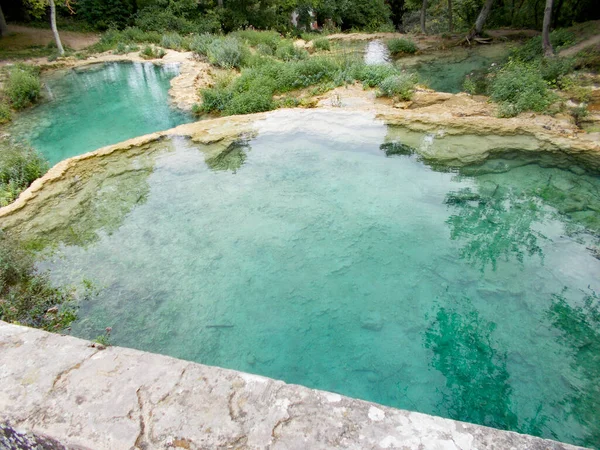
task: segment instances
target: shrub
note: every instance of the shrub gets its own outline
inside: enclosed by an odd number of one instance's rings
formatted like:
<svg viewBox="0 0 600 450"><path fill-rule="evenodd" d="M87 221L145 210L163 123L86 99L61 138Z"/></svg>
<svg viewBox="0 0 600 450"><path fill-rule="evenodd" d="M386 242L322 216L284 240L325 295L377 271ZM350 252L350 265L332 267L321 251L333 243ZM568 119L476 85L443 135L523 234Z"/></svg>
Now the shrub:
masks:
<svg viewBox="0 0 600 450"><path fill-rule="evenodd" d="M38 273L35 268L35 261L31 252L25 249L22 243L0 231L0 320L43 329L49 331L59 331L69 326L72 321L76 319L76 310L74 306L75 294L73 290L54 288L47 275Z"/></svg>
<svg viewBox="0 0 600 450"><path fill-rule="evenodd" d="M258 54L266 56L272 56L274 55L274 51L269 45L261 43L256 48Z"/></svg>
<svg viewBox="0 0 600 450"><path fill-rule="evenodd" d="M257 47L260 45L269 47L273 53L277 48L282 38L280 34L274 31L260 31L248 29L234 32L229 35L237 38L241 41L252 47Z"/></svg>
<svg viewBox="0 0 600 450"><path fill-rule="evenodd" d="M500 104L500 108L499 112L501 117L511 117L528 110L542 112L555 100L555 96L549 90L546 82L542 77L537 66L533 64L526 64L518 62L510 62L500 70L490 85L491 96L492 100Z"/></svg>
<svg viewBox="0 0 600 450"><path fill-rule="evenodd" d="M143 48L144 49L140 52L140 56L145 59L159 59L165 56L166 52L161 48L156 48L152 46L148 45Z"/></svg>
<svg viewBox="0 0 600 450"><path fill-rule="evenodd" d="M266 111L273 109L274 105L273 100L273 91L267 86L254 85L250 90L240 93L232 98L228 103L224 110L225 115L247 114Z"/></svg>
<svg viewBox="0 0 600 450"><path fill-rule="evenodd" d="M362 82L363 86L369 88L379 86L383 80L391 76L398 74L398 70L391 65L383 64L379 64L375 65L363 65L359 67L355 77Z"/></svg>
<svg viewBox="0 0 600 450"><path fill-rule="evenodd" d="M184 38L177 33L167 33L162 36L161 41L161 46L167 48L171 49L178 50L182 49L183 47Z"/></svg>
<svg viewBox="0 0 600 450"><path fill-rule="evenodd" d="M379 84L380 95L388 97L398 97L403 100L411 100L417 80L417 76L415 74L403 72L397 75L393 75L386 78Z"/></svg>
<svg viewBox="0 0 600 450"><path fill-rule="evenodd" d="M562 78L573 71L575 63L573 59L567 58L554 57L552 58L541 58L539 67L542 78L552 85L559 87L563 87Z"/></svg>
<svg viewBox="0 0 600 450"><path fill-rule="evenodd" d="M21 192L27 188L32 182L44 174L48 168L48 164L42 156L31 148L21 145L14 144L5 140L0 142L0 206L5 206L15 200Z"/></svg>
<svg viewBox="0 0 600 450"><path fill-rule="evenodd" d="M4 102L0 100L0 124L3 124L8 122L11 120L12 116L9 105Z"/></svg>
<svg viewBox="0 0 600 450"><path fill-rule="evenodd" d="M418 49L416 45L413 41L409 39L399 38L395 38L387 42L387 46L389 50L392 55L405 54L412 54L416 53Z"/></svg>
<svg viewBox="0 0 600 450"><path fill-rule="evenodd" d="M34 103L39 99L41 87L41 83L38 75L35 70L23 65L17 65L9 70L8 79L5 86L5 93L14 109L22 109Z"/></svg>
<svg viewBox="0 0 600 450"><path fill-rule="evenodd" d="M189 45L189 50L201 56L207 56L209 47L212 42L217 38L210 34L206 34L194 35L191 39Z"/></svg>
<svg viewBox="0 0 600 450"><path fill-rule="evenodd" d="M278 46L275 55L277 58L286 61L295 61L305 59L309 56L307 51L305 49L297 47L290 41L281 41Z"/></svg>
<svg viewBox="0 0 600 450"><path fill-rule="evenodd" d="M129 0L77 0L77 16L81 18L98 30L105 30L111 27L122 28L129 24L134 10L135 1Z"/></svg>
<svg viewBox="0 0 600 450"><path fill-rule="evenodd" d="M216 65L220 67L229 69L234 68L239 68L243 65L244 59L248 56L248 52L245 46L237 39L229 37L215 39L211 42L208 47L207 55L211 64Z"/></svg>
<svg viewBox="0 0 600 450"><path fill-rule="evenodd" d="M463 87L464 91L472 95L487 95L489 87L490 76L486 70L476 70L467 75L463 83Z"/></svg>
<svg viewBox="0 0 600 450"><path fill-rule="evenodd" d="M313 42L314 47L316 50L320 50L329 51L331 48L329 39L325 38L314 39Z"/></svg>

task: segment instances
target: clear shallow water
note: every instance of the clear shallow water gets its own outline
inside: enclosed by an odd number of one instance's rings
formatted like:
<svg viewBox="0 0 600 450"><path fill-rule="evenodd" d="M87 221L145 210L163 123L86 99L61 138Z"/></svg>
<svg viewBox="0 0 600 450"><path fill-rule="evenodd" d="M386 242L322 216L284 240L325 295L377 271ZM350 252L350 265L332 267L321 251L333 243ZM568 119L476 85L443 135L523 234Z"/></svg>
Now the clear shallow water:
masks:
<svg viewBox="0 0 600 450"><path fill-rule="evenodd" d="M395 406L600 448L600 316L598 305L600 263L588 248L598 245L600 177L579 174L515 155L457 172L433 170L400 145L384 145L389 129L368 117L318 112L278 113L259 124L257 137L230 147L224 157L207 159L202 147L181 138L159 144L165 148L150 159L131 159L132 167L150 166L150 170L141 170L136 184L144 188L132 203L113 193L128 186L105 182L91 203L95 210L123 211L116 225L95 230L97 236L80 246L63 244L40 267L49 269L55 282L79 282L86 277L102 289L97 297L83 304L73 334L94 339L108 326L113 326L112 343L255 373ZM281 120L282 114L297 114L294 119Z"/></svg>
<svg viewBox="0 0 600 450"><path fill-rule="evenodd" d="M428 54L402 58L398 59L397 66L416 71L419 76L420 82L437 91L452 93L464 92L463 86L465 78L470 73L488 68L493 63L497 64L504 60L508 52L507 47L499 45L492 46L481 46L471 50L457 48L450 51L441 51Z"/></svg>
<svg viewBox="0 0 600 450"><path fill-rule="evenodd" d="M168 92L171 79L179 73L177 65L155 65L151 63L108 63L54 74L44 79L44 87L47 101L21 114L10 131L16 137L27 141L44 154L51 164L111 144L156 131L165 130L192 120L190 116L170 106Z"/></svg>

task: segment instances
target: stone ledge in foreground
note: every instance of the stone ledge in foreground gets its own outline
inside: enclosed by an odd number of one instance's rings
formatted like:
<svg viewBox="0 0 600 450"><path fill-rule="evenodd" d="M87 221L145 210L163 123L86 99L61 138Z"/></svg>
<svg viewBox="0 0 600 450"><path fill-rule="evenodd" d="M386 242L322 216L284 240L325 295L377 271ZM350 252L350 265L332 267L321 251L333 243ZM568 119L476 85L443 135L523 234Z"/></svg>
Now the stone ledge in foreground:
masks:
<svg viewBox="0 0 600 450"><path fill-rule="evenodd" d="M170 357L117 347L100 350L90 347L89 341L0 322L0 424L0 447L59 449L157 449L172 448L195 449L325 449L333 448L372 449L422 448L431 449L571 449L576 447L534 437L392 408L249 374L178 360Z"/></svg>

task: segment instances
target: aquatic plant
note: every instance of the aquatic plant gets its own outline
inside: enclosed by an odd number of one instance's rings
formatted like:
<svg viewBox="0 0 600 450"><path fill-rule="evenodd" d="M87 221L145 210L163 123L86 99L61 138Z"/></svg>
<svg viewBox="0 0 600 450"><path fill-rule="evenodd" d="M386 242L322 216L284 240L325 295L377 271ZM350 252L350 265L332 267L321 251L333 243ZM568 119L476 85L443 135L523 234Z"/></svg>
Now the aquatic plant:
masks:
<svg viewBox="0 0 600 450"><path fill-rule="evenodd" d="M417 77L416 74L403 72L397 75L393 75L386 78L379 84L379 95L389 97L396 97L402 100L409 100L412 98L417 81Z"/></svg>
<svg viewBox="0 0 600 450"><path fill-rule="evenodd" d="M71 289L53 287L47 275L36 271L34 263L34 254L20 242L5 233L0 232L0 320L43 329L49 331L59 331L68 327L77 316L75 307L76 293Z"/></svg>
<svg viewBox="0 0 600 450"><path fill-rule="evenodd" d="M417 52L418 48L414 42L410 39L402 38L396 38L388 41L387 46L389 50L392 55L407 54L413 54Z"/></svg>

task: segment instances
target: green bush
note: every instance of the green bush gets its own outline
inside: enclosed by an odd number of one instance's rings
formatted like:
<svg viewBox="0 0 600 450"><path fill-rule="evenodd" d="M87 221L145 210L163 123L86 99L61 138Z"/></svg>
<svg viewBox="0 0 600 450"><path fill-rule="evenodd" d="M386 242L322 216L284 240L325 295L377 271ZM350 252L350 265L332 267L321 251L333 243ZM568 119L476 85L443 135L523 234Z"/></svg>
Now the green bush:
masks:
<svg viewBox="0 0 600 450"><path fill-rule="evenodd" d="M0 124L2 124L6 123L10 121L12 117L11 111L9 105L4 102L0 100Z"/></svg>
<svg viewBox="0 0 600 450"><path fill-rule="evenodd" d="M47 275L38 273L35 268L35 260L33 254L24 248L23 244L4 233L0 232L0 320L43 329L49 331L59 331L68 327L76 318L75 295L74 290L54 288Z"/></svg>
<svg viewBox="0 0 600 450"><path fill-rule="evenodd" d="M543 58L540 60L539 67L542 78L553 86L562 87L562 78L574 70L575 62L572 58L566 58L555 57L551 58Z"/></svg>
<svg viewBox="0 0 600 450"><path fill-rule="evenodd" d="M396 75L399 73L397 69L390 65L384 64L378 64L374 65L365 65L359 66L356 76L357 79L362 82L363 86L369 88L379 86L383 80L391 76Z"/></svg>
<svg viewBox="0 0 600 450"><path fill-rule="evenodd" d="M555 96L548 88L547 82L543 79L541 74L537 65L533 64L528 64L514 61L509 63L501 69L491 83L490 88L490 92L492 100L500 104L499 112L501 117L511 117L528 110L539 112L545 111L555 100Z"/></svg>
<svg viewBox="0 0 600 450"><path fill-rule="evenodd" d="M260 43L262 44L257 45L256 49L258 54L260 55L267 56L272 56L274 55L274 51L269 45Z"/></svg>
<svg viewBox="0 0 600 450"><path fill-rule="evenodd" d="M389 50L392 55L405 54L412 54L416 53L418 49L416 45L413 41L409 39L399 38L395 38L387 42L387 46Z"/></svg>
<svg viewBox="0 0 600 450"><path fill-rule="evenodd" d="M269 47L273 53L276 50L282 38L280 34L274 31L260 31L248 29L249 30L243 30L230 33L230 36L234 37L252 47L257 47L260 45Z"/></svg>
<svg viewBox="0 0 600 450"><path fill-rule="evenodd" d="M156 48L152 46L148 45L144 47L140 53L140 56L145 59L159 59L165 56L166 52L161 48Z"/></svg>
<svg viewBox="0 0 600 450"><path fill-rule="evenodd" d="M331 48L329 39L325 38L319 38L314 40L313 41L313 45L316 50L320 50L329 51Z"/></svg>
<svg viewBox="0 0 600 450"><path fill-rule="evenodd" d="M167 48L175 50L180 50L183 48L184 38L177 33L167 33L162 36L161 41L161 46Z"/></svg>
<svg viewBox="0 0 600 450"><path fill-rule="evenodd" d="M209 44L207 54L209 60L211 64L224 68L230 69L233 68L240 68L249 54L247 48L237 39L230 37L226 37L224 38L218 38L214 40Z"/></svg>
<svg viewBox="0 0 600 450"><path fill-rule="evenodd" d="M5 94L9 100L13 108L20 110L36 102L40 98L41 83L38 75L35 70L23 65L18 65L9 69L8 78L4 87Z"/></svg>
<svg viewBox="0 0 600 450"><path fill-rule="evenodd" d="M295 46L293 42L289 41L281 41L277 47L275 54L276 58L286 61L295 61L304 59L308 58L309 54L305 49L301 48Z"/></svg>
<svg viewBox="0 0 600 450"><path fill-rule="evenodd" d="M490 75L487 70L475 70L466 76L463 83L463 87L464 91L472 95L487 95L489 89Z"/></svg>
<svg viewBox="0 0 600 450"><path fill-rule="evenodd" d="M410 73L403 72L397 75L393 75L386 78L379 84L379 94L388 97L397 97L403 100L410 100L414 92L414 89L417 83L417 75Z"/></svg>
<svg viewBox="0 0 600 450"><path fill-rule="evenodd" d="M207 56L210 44L217 38L213 35L205 33L206 34L194 35L191 39L189 45L189 50L200 56Z"/></svg>
<svg viewBox="0 0 600 450"><path fill-rule="evenodd" d="M24 190L35 180L44 174L48 169L48 164L42 156L31 148L21 145L14 144L4 140L0 142L0 206L6 206L17 198L20 193Z"/></svg>
<svg viewBox="0 0 600 450"><path fill-rule="evenodd" d="M274 106L272 90L267 86L253 86L250 90L242 92L234 96L227 104L224 110L225 115L232 115L256 113L271 110Z"/></svg>

